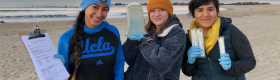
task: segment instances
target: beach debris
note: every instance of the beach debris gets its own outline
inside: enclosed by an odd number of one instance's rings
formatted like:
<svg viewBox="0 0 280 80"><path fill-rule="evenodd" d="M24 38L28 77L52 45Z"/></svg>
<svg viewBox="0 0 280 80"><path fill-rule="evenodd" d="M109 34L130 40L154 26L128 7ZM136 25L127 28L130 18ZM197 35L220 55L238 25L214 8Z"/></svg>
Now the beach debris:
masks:
<svg viewBox="0 0 280 80"><path fill-rule="evenodd" d="M0 23L6 23L4 21L0 21Z"/></svg>

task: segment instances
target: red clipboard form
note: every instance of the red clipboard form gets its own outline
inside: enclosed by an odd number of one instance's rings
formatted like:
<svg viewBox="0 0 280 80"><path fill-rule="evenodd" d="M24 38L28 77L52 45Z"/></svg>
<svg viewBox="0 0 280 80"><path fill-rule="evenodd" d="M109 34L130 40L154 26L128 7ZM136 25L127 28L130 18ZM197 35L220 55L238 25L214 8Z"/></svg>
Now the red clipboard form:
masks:
<svg viewBox="0 0 280 80"><path fill-rule="evenodd" d="M68 79L70 75L69 74L63 64L58 58L54 58L54 55L58 53L57 52L51 40L51 39L45 29L40 29L39 32L40 36L36 35L29 35L31 31L19 32L19 36L23 44L28 53L31 60L34 66L38 76L39 76L40 80L63 80ZM34 33L36 32L34 28ZM38 28L37 31L38 33ZM42 36L43 35L45 36Z"/></svg>

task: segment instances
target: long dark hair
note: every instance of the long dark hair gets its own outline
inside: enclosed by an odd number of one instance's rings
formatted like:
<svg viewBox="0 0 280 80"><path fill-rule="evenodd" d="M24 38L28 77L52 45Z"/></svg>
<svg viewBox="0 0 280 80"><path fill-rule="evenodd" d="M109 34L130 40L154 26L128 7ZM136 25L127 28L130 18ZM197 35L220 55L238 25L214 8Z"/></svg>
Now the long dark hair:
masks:
<svg viewBox="0 0 280 80"><path fill-rule="evenodd" d="M81 36L83 36L83 32L85 23L85 11L83 10L82 12L81 10L76 20L76 23L75 32L71 38L71 44L75 45L74 46L74 50L75 60L76 60L75 63L75 68L74 73L72 77L72 80L75 80L77 71L80 65L81 58L82 48L82 41L83 37Z"/></svg>

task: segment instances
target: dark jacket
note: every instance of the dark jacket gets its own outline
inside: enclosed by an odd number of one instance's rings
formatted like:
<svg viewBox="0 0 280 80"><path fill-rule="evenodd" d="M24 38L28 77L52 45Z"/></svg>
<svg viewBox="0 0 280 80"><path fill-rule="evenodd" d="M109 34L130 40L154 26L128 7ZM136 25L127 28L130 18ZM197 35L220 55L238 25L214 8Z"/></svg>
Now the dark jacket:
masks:
<svg viewBox="0 0 280 80"><path fill-rule="evenodd" d="M231 19L227 18L220 17L221 19L221 24L219 36L224 36L225 38L225 47L226 51L230 56L231 61L232 64L230 69L226 71L222 69L222 67L219 63L218 59L220 58L219 44L217 42L214 47L209 53L206 58L197 58L195 63L190 65L187 61L188 57L187 55L188 49L192 46L189 38L189 34L187 32L186 37L187 41L187 45L183 61L182 68L183 73L188 76L192 76L192 80L246 80L245 75L248 72L254 68L256 64L256 61L252 50L249 42L246 36L236 27L231 23Z"/></svg>
<svg viewBox="0 0 280 80"><path fill-rule="evenodd" d="M165 35L160 37L159 36L161 35L157 35L153 41L149 44L147 44L144 40L143 43L140 41L136 41L127 39L127 40L123 45L124 52L126 61L129 66L126 72L125 73L125 80L179 80L180 73L180 69L182 61L186 43L185 34L184 30L182 29L182 25L176 15L173 15L167 22L164 27L164 31L163 34L167 32L169 33ZM150 35L154 35L152 34L147 34ZM176 24L178 25L173 25Z"/></svg>

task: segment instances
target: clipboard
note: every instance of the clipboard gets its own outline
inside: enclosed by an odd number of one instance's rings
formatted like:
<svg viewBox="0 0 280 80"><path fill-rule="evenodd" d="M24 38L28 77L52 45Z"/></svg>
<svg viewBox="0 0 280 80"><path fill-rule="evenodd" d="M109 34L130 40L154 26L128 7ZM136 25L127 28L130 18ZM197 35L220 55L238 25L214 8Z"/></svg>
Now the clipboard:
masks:
<svg viewBox="0 0 280 80"><path fill-rule="evenodd" d="M31 31L18 32L19 36L30 58L38 76L40 80L63 80L68 79L70 75L69 74L63 64L59 59L52 57L54 54L58 54L57 53L56 49L55 49L50 37L49 36L49 35L45 29L40 29L40 34L44 34L46 36L42 37L37 37L30 39L30 36L27 34ZM43 57L40 55L44 55ZM34 45L33 43L34 40ZM52 44L49 44L50 43ZM36 52L33 52L34 51Z"/></svg>
<svg viewBox="0 0 280 80"><path fill-rule="evenodd" d="M28 35L29 31L25 31L17 33L19 34L20 40L22 41L23 45L24 43L22 40L21 36L25 36ZM46 33L48 32L44 29L39 30L42 32L40 33ZM26 46L24 45L24 47L27 52L28 52ZM32 62L32 60L30 56L28 53L30 59L31 59ZM33 63L31 64L35 65ZM34 67L35 67L36 66L34 66Z"/></svg>

